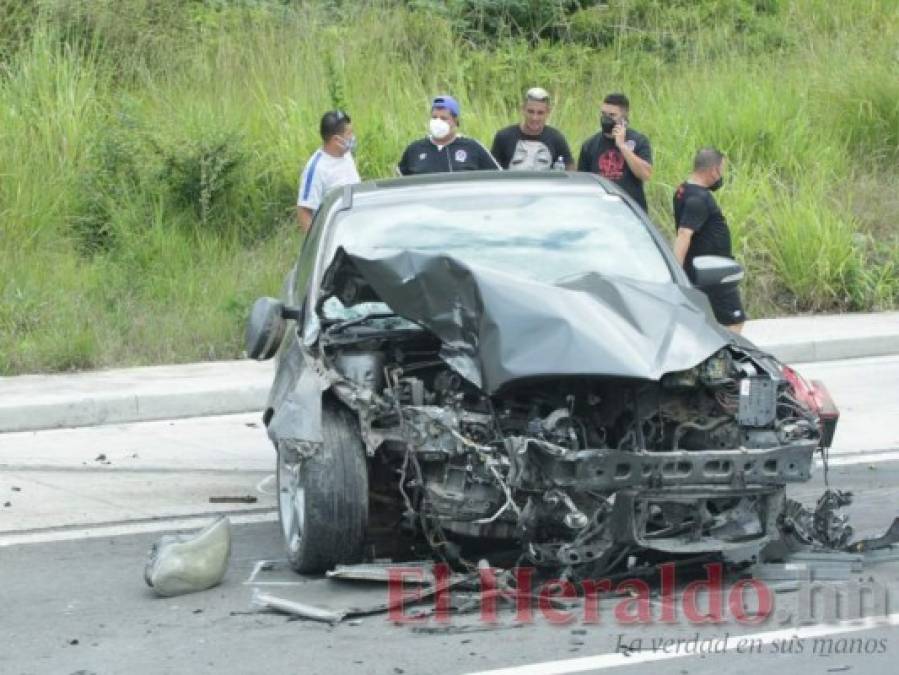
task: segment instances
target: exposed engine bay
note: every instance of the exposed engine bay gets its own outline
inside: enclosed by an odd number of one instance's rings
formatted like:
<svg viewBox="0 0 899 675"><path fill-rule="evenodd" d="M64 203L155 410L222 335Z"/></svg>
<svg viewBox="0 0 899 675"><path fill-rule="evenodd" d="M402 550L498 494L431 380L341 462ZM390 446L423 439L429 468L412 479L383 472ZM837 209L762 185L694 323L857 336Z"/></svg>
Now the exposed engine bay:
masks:
<svg viewBox="0 0 899 675"><path fill-rule="evenodd" d="M446 365L439 355L442 344L425 330L371 330L322 336L324 372L340 400L358 414L362 437L372 464L372 491L401 500L408 526L424 533L435 550L457 559L466 540L517 541L526 560L535 565L589 566L589 574L611 564L626 545L671 552L731 551L735 557L755 555L775 534L785 505L784 484L810 479L813 455L828 432L818 414L796 398L793 387L774 360L733 347L723 348L697 367L667 375L657 382L588 377L518 382L489 397Z"/></svg>

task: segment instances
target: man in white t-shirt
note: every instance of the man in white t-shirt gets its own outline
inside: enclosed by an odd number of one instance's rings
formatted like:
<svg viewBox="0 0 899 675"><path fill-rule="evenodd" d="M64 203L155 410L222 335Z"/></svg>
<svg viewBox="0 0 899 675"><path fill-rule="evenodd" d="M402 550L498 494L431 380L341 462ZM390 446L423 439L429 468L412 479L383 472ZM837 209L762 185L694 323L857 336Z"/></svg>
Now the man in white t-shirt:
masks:
<svg viewBox="0 0 899 675"><path fill-rule="evenodd" d="M350 117L340 109L324 113L320 123L320 134L323 142L322 147L313 154L305 165L300 179L297 206L298 221L304 233L308 232L315 214L328 191L334 188L361 182L352 154L355 147L355 140Z"/></svg>

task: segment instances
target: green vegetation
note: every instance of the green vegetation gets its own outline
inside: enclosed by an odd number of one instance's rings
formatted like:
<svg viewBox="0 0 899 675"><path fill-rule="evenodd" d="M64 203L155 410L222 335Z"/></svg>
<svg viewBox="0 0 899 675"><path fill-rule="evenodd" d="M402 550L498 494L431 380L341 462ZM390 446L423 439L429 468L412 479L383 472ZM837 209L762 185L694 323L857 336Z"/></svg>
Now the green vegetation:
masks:
<svg viewBox="0 0 899 675"><path fill-rule="evenodd" d="M241 349L243 317L253 297L276 293L301 241L292 214L299 168L318 144L317 119L336 103L351 111L359 140L358 161L363 177L387 176L407 141L423 133L429 95L449 90L463 101L463 131L489 144L495 130L515 119L519 96L529 85L542 84L558 98L552 119L576 146L596 130L600 97L616 89L632 97L632 123L654 142L656 174L648 189L651 214L669 232L672 188L688 173L691 154L699 145L716 144L731 157L729 182L718 195L735 233L736 254L749 268L746 292L752 316L803 311L877 310L899 306L899 51L899 5L893 0L612 0L605 2L482 0L285 3L272 0L40 0L34 3L0 2L0 374L237 357Z"/></svg>

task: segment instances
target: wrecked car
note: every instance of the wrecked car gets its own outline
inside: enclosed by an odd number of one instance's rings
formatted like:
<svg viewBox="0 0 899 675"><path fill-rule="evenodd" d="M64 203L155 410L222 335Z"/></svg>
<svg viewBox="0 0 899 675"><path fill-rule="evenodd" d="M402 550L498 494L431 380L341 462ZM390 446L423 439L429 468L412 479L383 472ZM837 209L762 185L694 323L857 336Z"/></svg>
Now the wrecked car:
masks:
<svg viewBox="0 0 899 675"><path fill-rule="evenodd" d="M786 484L810 480L815 454L831 445L838 414L826 390L716 323L704 294L689 282L657 228L616 186L592 174L476 172L367 182L331 193L318 213L279 298L257 299L247 327L247 352L253 359L275 358L275 376L263 418L276 452L280 521L290 564L299 572L318 572L364 559L372 516L396 512L395 533L413 533L439 558L465 566L469 550L507 552L513 562L566 570L569 575L601 574L635 551L683 555L717 553L737 561L751 559L784 536L821 538L821 526L844 538L847 530L817 520L786 498ZM698 286L739 283L743 270L733 260L708 256L696 260Z"/></svg>

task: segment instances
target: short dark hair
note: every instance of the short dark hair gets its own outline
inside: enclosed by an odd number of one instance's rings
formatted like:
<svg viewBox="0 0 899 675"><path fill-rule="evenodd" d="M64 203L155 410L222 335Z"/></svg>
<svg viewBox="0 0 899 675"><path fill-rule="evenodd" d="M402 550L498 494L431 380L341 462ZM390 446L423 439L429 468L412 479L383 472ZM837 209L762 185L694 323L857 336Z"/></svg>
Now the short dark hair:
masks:
<svg viewBox="0 0 899 675"><path fill-rule="evenodd" d="M724 153L713 147L710 146L699 149L694 157L693 166L693 171L700 171L720 166L725 157Z"/></svg>
<svg viewBox="0 0 899 675"><path fill-rule="evenodd" d="M620 107L626 112L629 112L629 99L622 93L610 93L604 98L603 103Z"/></svg>
<svg viewBox="0 0 899 675"><path fill-rule="evenodd" d="M322 117L320 123L320 136L325 143L333 136L342 134L348 124L352 122L349 115L340 109L326 112Z"/></svg>

